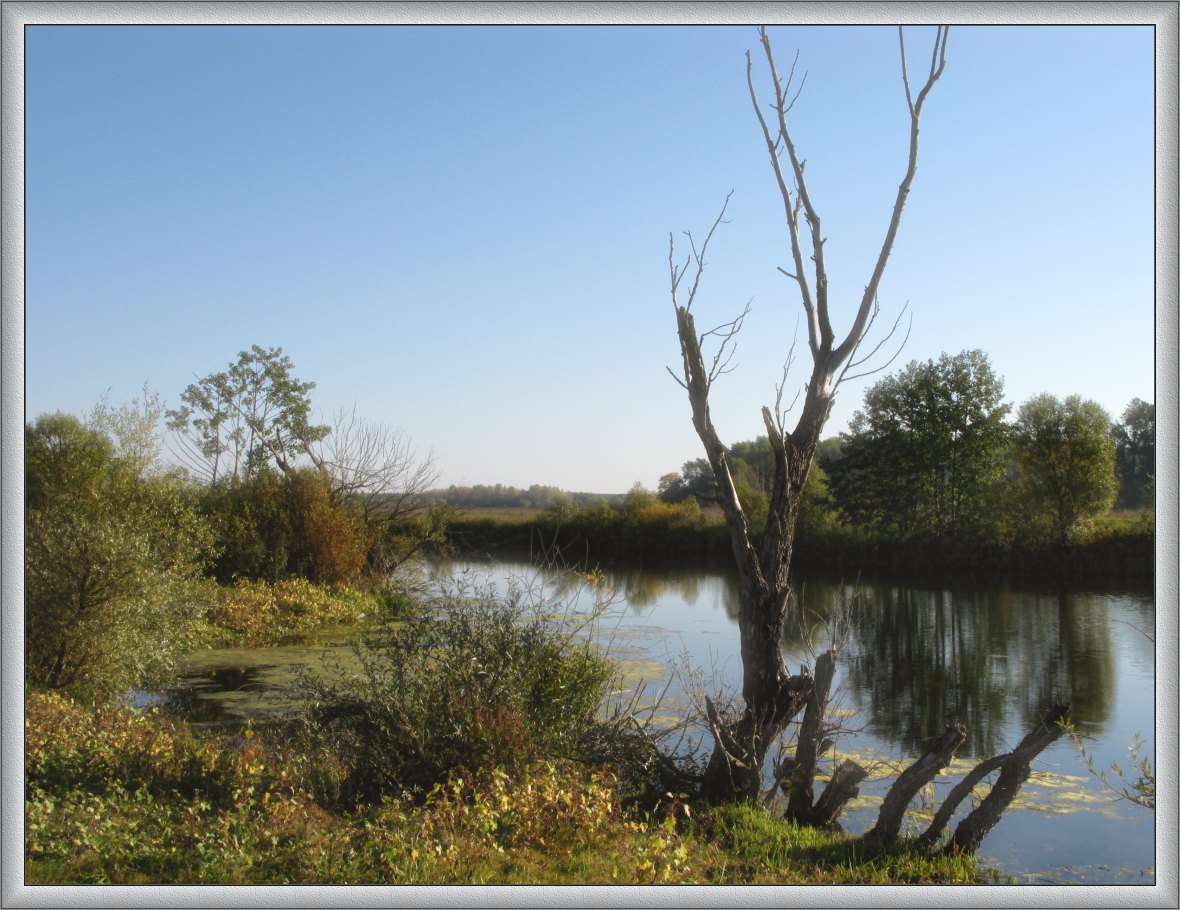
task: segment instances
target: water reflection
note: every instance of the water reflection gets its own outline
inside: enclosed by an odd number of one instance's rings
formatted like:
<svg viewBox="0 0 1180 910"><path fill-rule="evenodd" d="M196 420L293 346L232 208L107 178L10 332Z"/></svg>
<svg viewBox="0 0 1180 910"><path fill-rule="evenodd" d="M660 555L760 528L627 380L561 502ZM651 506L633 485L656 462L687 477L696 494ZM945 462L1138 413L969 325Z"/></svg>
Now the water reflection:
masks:
<svg viewBox="0 0 1180 910"><path fill-rule="evenodd" d="M670 570L658 575L640 568L613 570L609 581L635 613L641 613L661 599L673 594L691 608L695 606L700 598L702 577L701 573L690 570ZM736 598L736 587L732 592Z"/></svg>
<svg viewBox="0 0 1180 910"><path fill-rule="evenodd" d="M1112 613L1125 612L1150 626L1152 609L1149 598L1073 592L1032 592L967 586L923 587L863 582L853 584L812 576L797 583L793 595L796 606L782 642L791 669L809 660L807 642L823 647L831 624L843 617L852 633L837 678L850 705L869 726L867 731L898 754L915 754L952 719L965 723L971 733L963 754L993 754L1009 749L1052 701L1071 701L1078 726L1100 736L1113 716L1118 669ZM724 664L732 673L738 670L738 585L732 573L686 569L607 568L607 583L622 597L630 624L650 638L652 628L665 630L657 644L670 654L685 653L699 670ZM568 581L525 565L499 565L492 575L547 579L569 593ZM448 576L471 564L446 562L435 567L436 576Z"/></svg>
<svg viewBox="0 0 1180 910"><path fill-rule="evenodd" d="M1112 711L1115 667L1111 624L1094 595L1061 593L1051 597L1002 591L926 590L870 587L857 599L851 617L853 640L843 660L848 686L876 734L910 753L921 751L924 741L951 719L963 721L971 732L966 748L973 754L993 754L1011 747L1013 730L1026 730L1050 703L1061 700L1073 703L1076 717L1094 725L1105 725Z"/></svg>

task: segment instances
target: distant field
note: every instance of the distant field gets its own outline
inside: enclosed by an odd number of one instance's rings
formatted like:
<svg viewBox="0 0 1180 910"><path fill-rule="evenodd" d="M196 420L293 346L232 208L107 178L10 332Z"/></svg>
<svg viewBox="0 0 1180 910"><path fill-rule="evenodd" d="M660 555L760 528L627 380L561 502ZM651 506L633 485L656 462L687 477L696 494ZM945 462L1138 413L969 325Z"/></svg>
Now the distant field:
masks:
<svg viewBox="0 0 1180 910"><path fill-rule="evenodd" d="M457 509L460 520L486 520L509 524L532 521L544 514L544 510L533 507L463 507Z"/></svg>

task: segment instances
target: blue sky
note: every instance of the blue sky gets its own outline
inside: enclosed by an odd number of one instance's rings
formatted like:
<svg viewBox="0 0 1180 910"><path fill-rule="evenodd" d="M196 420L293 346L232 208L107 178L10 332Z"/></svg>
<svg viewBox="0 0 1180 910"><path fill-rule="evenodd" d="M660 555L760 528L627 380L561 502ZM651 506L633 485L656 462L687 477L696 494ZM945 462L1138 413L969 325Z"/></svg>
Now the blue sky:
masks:
<svg viewBox="0 0 1180 910"><path fill-rule="evenodd" d="M714 389L713 418L728 443L756 436L802 310L777 267L790 261L780 202L746 91L744 52L758 42L750 27L33 27L26 31L26 414L88 411L108 387L114 402L131 400L146 381L173 405L189 381L222 368L251 343L284 348L323 416L353 403L364 416L403 428L438 460L442 483L553 484L567 489L613 492L656 480L701 453L683 392L665 372L679 357L668 287L668 232L704 234L731 188L730 222L716 234L696 311L699 326L727 321L754 298L732 373ZM1132 397L1154 398L1154 160L1153 31L1145 26L952 27L945 73L926 105L918 174L881 292L882 324L909 302L914 331L897 364L977 347L987 351L1013 405L1043 391L1092 397L1117 416ZM780 68L798 54L808 78L791 120L826 234L834 325L846 330L876 255L905 162L908 128L895 28L826 26L771 29ZM840 432L876 376L842 388L828 428ZM928 60L933 27L906 30L912 70ZM804 325L787 399L807 373Z"/></svg>

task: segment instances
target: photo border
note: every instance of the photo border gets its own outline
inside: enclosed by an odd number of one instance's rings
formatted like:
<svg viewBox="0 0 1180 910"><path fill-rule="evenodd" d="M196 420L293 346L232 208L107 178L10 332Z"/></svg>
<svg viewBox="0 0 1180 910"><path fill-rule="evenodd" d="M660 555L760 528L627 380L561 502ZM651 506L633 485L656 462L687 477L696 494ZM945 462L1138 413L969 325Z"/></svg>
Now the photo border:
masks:
<svg viewBox="0 0 1180 910"><path fill-rule="evenodd" d="M2 702L0 906L9 907L539 907L892 907L1177 907L1177 6L1176 2L974 3L932 2L404 2L23 2L0 2L0 45L2 49L3 243L0 426L2 433L2 511L0 529L0 642ZM24 884L23 709L23 582L24 272L24 35L27 26L61 24L255 24L259 25L470 24L696 24L945 24L1144 24L1156 27L1156 406L1157 410L1156 615L1156 768L1159 787L1156 815L1156 885L1150 886L401 886L258 885L28 886Z"/></svg>

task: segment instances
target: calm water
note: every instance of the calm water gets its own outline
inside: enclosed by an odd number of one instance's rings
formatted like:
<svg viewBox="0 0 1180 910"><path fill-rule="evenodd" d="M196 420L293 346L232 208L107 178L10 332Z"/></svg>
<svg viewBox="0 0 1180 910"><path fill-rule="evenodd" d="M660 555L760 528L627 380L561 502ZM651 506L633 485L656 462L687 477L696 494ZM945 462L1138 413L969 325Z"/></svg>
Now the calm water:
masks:
<svg viewBox="0 0 1180 910"><path fill-rule="evenodd" d="M843 617L849 640L840 658L834 701L851 733L837 737L834 754L861 760L913 760L950 719L962 720L971 731L957 764L936 783L937 800L978 759L1010 750L1052 702L1065 699L1073 703L1075 724L1098 767L1128 763L1127 746L1137 732L1154 757L1154 604L1149 593L1097 593L836 583L809 578L795 592L807 621L788 631L784 646L790 669L813 663L807 648L824 649L832 623ZM1154 883L1154 812L1115 799L1087 773L1075 745L1065 737L1042 753L1020 799L983 843L981 861L1027 883ZM607 586L619 595L599 625L599 636L628 668L628 685L645 679L650 694L670 684L660 712L678 714L688 691L739 692L736 579L723 571L660 569L607 570ZM343 630L304 647L210 652L193 658L186 697L199 715L244 717L284 707L276 692L289 677L292 662L316 662L348 642ZM524 585L568 598L577 592L566 579L521 563L437 562L431 569L433 583L444 586L457 576L469 584ZM874 822L880 799L896 773L883 766L862 788L862 797L841 819L847 830L862 831ZM582 591L578 606L589 606L593 594Z"/></svg>

